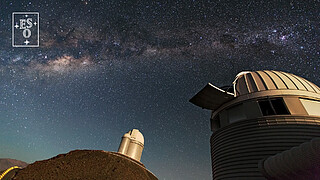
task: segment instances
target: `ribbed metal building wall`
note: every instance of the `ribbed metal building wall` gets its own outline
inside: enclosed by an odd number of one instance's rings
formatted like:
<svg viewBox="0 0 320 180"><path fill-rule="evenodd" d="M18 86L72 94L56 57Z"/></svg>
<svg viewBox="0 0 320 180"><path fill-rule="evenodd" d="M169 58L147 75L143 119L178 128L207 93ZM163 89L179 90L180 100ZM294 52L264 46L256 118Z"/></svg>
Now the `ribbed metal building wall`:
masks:
<svg viewBox="0 0 320 180"><path fill-rule="evenodd" d="M314 137L320 137L320 118L308 118L288 116L282 116L284 117L271 118L273 117L247 120L237 122L220 129L211 136L212 171L214 180L227 179L253 179L257 180L261 179L265 179L258 168L258 164L261 159L266 158L275 154L299 145L304 142L308 142Z"/></svg>

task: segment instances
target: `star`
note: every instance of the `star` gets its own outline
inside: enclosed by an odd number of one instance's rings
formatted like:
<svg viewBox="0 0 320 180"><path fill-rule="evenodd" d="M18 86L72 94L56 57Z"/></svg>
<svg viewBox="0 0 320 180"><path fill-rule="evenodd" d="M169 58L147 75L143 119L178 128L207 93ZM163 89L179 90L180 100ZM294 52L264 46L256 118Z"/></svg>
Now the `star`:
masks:
<svg viewBox="0 0 320 180"><path fill-rule="evenodd" d="M285 37L284 35L279 38L282 40L286 40L286 35Z"/></svg>
<svg viewBox="0 0 320 180"><path fill-rule="evenodd" d="M26 40L23 42L27 45L31 42L27 40Z"/></svg>

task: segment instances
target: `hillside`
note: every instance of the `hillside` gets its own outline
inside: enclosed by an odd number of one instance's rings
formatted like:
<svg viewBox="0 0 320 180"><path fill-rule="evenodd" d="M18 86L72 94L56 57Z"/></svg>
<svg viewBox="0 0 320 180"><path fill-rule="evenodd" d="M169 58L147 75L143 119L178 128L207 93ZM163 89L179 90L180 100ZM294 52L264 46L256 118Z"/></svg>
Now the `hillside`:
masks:
<svg viewBox="0 0 320 180"><path fill-rule="evenodd" d="M87 179L95 180L102 179L110 179L115 180L119 179L124 180L157 180L157 178L149 171L145 168L143 164L125 156L121 154L112 152L108 152L99 150L76 150L70 152L66 154L61 154L48 160L38 161L34 163L29 165L25 168L19 171L15 176L14 180L44 179L48 180L53 179L57 179L61 180L66 179L78 179L76 180Z"/></svg>
<svg viewBox="0 0 320 180"><path fill-rule="evenodd" d="M28 164L28 163L18 160L14 159L2 158L0 158L0 171L3 171L13 166L18 166L23 168L27 166Z"/></svg>

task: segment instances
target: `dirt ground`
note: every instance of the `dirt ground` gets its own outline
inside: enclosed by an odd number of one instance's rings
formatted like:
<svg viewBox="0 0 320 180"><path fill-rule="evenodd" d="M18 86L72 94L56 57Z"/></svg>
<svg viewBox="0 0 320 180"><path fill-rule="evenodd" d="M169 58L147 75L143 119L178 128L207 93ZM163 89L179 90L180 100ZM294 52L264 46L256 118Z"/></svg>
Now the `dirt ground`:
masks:
<svg viewBox="0 0 320 180"><path fill-rule="evenodd" d="M135 161L132 159L120 154L112 152L108 152L97 150L76 150L70 152L66 154L61 154L48 160L38 161L34 163L29 165L25 168L18 171L13 179L16 180L53 180L51 179L60 180L80 180L84 179L97 180L101 179L112 180L157 180L157 178L140 163Z"/></svg>

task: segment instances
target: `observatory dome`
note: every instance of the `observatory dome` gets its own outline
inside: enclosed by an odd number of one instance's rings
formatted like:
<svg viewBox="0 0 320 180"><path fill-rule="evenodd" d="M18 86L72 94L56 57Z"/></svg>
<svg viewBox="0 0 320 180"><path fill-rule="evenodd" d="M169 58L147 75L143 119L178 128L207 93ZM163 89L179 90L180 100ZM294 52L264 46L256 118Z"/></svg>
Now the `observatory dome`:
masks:
<svg viewBox="0 0 320 180"><path fill-rule="evenodd" d="M119 147L118 152L138 161L140 161L142 153L144 146L144 138L141 132L137 129L134 129L128 132L123 135L122 140Z"/></svg>
<svg viewBox="0 0 320 180"><path fill-rule="evenodd" d="M139 130L135 129L134 129L128 133L132 132L131 133L131 139L133 139L143 144L144 144L144 138L142 134Z"/></svg>
<svg viewBox="0 0 320 180"><path fill-rule="evenodd" d="M263 70L259 71L248 71L240 72L236 77L233 83L233 91L230 91L231 87L226 90L222 88L217 87L209 83L199 92L192 98L191 97L190 102L194 104L203 108L213 110L218 110L223 104L228 105L227 102L233 101L231 104L233 103L251 99L275 96L296 96L298 95L302 97L320 99L320 88L316 85L309 81L303 78L290 73L283 72L279 71L267 70Z"/></svg>
<svg viewBox="0 0 320 180"><path fill-rule="evenodd" d="M234 84L234 93L235 97L247 94L268 90L295 90L306 91L320 94L320 88L311 82L303 78L290 73L282 72L281 71L263 70L264 71L246 72L242 72L237 75L235 80L233 84Z"/></svg>
<svg viewBox="0 0 320 180"><path fill-rule="evenodd" d="M214 180L235 179L252 179L256 180L275 179L320 179L314 176L309 178L309 175L319 174L320 170L315 151L319 141L320 133L320 88L311 82L303 78L290 73L270 70L262 70L251 72L245 71L238 74L233 82L233 86L217 87L209 83L194 96L189 100L194 104L203 108L212 110L210 121L211 125L212 135L210 140L211 148L212 175Z"/></svg>

